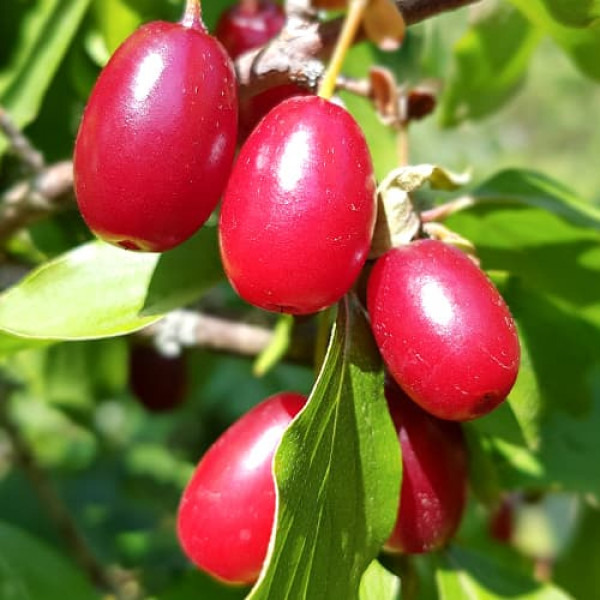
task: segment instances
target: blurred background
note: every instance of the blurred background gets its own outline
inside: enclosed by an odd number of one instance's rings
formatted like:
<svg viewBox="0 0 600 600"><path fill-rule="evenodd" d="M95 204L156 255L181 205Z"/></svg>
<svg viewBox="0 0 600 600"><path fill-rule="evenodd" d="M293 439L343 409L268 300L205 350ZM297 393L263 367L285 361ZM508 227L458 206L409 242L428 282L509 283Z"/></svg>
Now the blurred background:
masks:
<svg viewBox="0 0 600 600"><path fill-rule="evenodd" d="M201 454L230 423L266 396L285 389L309 394L314 378L312 365L282 361L262 376L255 375L255 359L190 348L165 369L163 380L171 382L171 398L158 381L150 390L135 385L133 366L140 339L121 338L54 344L0 358L3 394L0 423L0 540L0 559L6 554L7 571L0 560L0 599L16 598L19 578L29 581L35 600L63 598L43 574L33 572L31 556L54 566L51 573L70 583L73 598L90 598L83 574L69 558L69 539L74 548L89 547L101 565L114 566L113 576L131 577L131 599L139 592L136 581L141 581L149 596L167 600L243 597L244 591L225 589L191 569L179 550L173 529L179 496ZM365 77L373 60L390 68L403 85L426 85L439 90L437 110L430 116L409 126L409 162L438 164L459 172L470 170L476 183L509 166L537 170L563 183L585 202L600 206L600 170L592 164L600 154L600 87L556 40L527 26L509 3L485 0L474 7L439 16L411 29L401 50L385 54L361 43L350 53L344 71L355 78ZM81 113L98 73L120 42L141 23L156 19L178 20L183 2L173 0L2 0L0 7L0 103L49 164L70 158ZM582 524L578 499L569 493L548 498L512 497L514 522L507 537L542 568L570 546ZM39 223L8 240L3 254L27 269L92 238L73 207ZM367 102L344 93L343 98L365 128L380 177L397 164L395 135L379 124ZM278 320L247 307L224 282L210 291L201 301L202 310L263 327L273 327ZM0 135L0 194L24 177L22 166ZM463 536L483 535L488 514L474 503ZM221 12L234 1L213 0L204 3L204 21L212 31ZM136 362L137 376L148 381L162 373L161 357ZM69 518L77 522L84 540L73 539ZM507 39L486 47L482 33ZM571 586L579 585L566 569ZM56 497L64 504L52 508ZM150 397L159 389L164 397Z"/></svg>

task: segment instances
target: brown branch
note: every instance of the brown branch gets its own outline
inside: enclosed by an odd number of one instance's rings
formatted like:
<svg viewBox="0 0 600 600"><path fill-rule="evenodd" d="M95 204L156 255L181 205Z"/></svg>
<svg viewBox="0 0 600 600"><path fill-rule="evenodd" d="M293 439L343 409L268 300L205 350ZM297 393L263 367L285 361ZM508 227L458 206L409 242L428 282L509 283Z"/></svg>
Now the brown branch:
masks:
<svg viewBox="0 0 600 600"><path fill-rule="evenodd" d="M0 195L0 240L6 240L18 231L71 205L74 197L73 186L73 169L71 161L64 161L46 167L29 179L19 182Z"/></svg>
<svg viewBox="0 0 600 600"><path fill-rule="evenodd" d="M342 26L343 18L323 22L319 22L315 13L306 8L307 1L294 0L287 3L286 8L290 13L287 23L280 35L266 46L242 55L236 60L236 66L242 98L254 95L265 89L290 82L294 82L315 91L324 70L323 62L330 56ZM480 0L396 0L396 4L407 25L415 24L439 14L473 4Z"/></svg>
<svg viewBox="0 0 600 600"><path fill-rule="evenodd" d="M34 172L39 172L44 166L44 160L42 154L36 149L33 146L27 138L16 125L6 110L0 105L0 129L7 139L12 150L24 165Z"/></svg>
<svg viewBox="0 0 600 600"><path fill-rule="evenodd" d="M140 331L138 335L153 338L156 345L167 354L177 354L182 347L195 347L244 356L256 356L266 349L273 340L274 333L272 329L262 326L249 324L189 310L176 310L169 314L162 320ZM305 320L294 327L290 346L284 359L311 366L314 348L314 323Z"/></svg>
<svg viewBox="0 0 600 600"><path fill-rule="evenodd" d="M481 0L396 0L396 5L402 14L407 25L415 24L442 13L454 10L477 2Z"/></svg>

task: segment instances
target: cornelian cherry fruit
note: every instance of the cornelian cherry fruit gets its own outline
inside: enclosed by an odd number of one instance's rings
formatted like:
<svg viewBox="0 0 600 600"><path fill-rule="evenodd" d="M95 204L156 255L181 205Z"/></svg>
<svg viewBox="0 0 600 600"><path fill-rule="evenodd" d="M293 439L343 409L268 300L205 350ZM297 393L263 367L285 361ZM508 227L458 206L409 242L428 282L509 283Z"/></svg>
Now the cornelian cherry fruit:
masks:
<svg viewBox="0 0 600 600"><path fill-rule="evenodd" d="M187 390L187 372L185 355L181 354L177 356L165 356L150 345L136 344L130 348L129 361L129 388L142 405L150 412L167 412L177 407L184 401Z"/></svg>
<svg viewBox="0 0 600 600"><path fill-rule="evenodd" d="M285 15L280 6L270 0L240 0L237 4L224 11L218 21L215 34L233 59L247 51L262 46L280 32L285 22Z"/></svg>
<svg viewBox="0 0 600 600"><path fill-rule="evenodd" d="M371 241L376 213L375 185L371 160L365 139L358 125L346 110L333 103L316 96L290 98L277 106L259 123L242 147L233 169L224 195L220 217L220 247L225 271L232 285L246 301L267 310L297 314L306 314L318 311L337 302L352 286L366 260Z"/></svg>
<svg viewBox="0 0 600 600"><path fill-rule="evenodd" d="M431 414L444 419L465 421L487 414L507 397L516 379L520 358L520 347L515 325L508 308L500 294L487 277L462 251L436 240L419 240L404 246L390 250L377 261L369 277L367 289L367 305L375 338L390 373L410 398Z"/></svg>
<svg viewBox="0 0 600 600"><path fill-rule="evenodd" d="M175 247L193 234L207 219L215 207L225 186L234 156L237 133L237 85L231 60L219 42L207 33L199 17L187 13L181 23L153 22L139 28L119 47L102 72L93 90L83 116L76 142L74 157L75 190L80 210L90 229L104 240L128 249L151 251L163 251ZM197 4L190 2L189 6L199 9Z"/></svg>
<svg viewBox="0 0 600 600"><path fill-rule="evenodd" d="M398 515L393 531L383 548L388 551L412 554L434 551L444 546L454 535L462 519L467 498L468 480L468 454L460 424L438 419L424 411L409 399L395 383L389 381L385 391L391 416L397 431L402 453L403 472Z"/></svg>
<svg viewBox="0 0 600 600"><path fill-rule="evenodd" d="M290 422L305 405L306 398L300 394L285 392L269 397L240 418L212 445L200 461L182 496L177 519L178 537L185 553L198 567L216 578L228 583L249 584L257 579L266 555L275 515L275 485L272 473L272 463L275 451Z"/></svg>

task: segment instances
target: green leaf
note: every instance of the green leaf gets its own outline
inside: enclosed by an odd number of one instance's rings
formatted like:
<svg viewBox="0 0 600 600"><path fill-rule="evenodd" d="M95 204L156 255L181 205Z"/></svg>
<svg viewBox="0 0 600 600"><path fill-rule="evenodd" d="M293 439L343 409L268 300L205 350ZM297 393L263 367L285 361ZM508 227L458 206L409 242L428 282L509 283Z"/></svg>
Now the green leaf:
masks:
<svg viewBox="0 0 600 600"><path fill-rule="evenodd" d="M489 560L484 555L453 546L443 553L440 567L437 572L436 576L440 600L455 600L459 598L467 598L471 600L489 600L506 598L512 600L569 600L570 596L552 584L539 583L533 579L523 575L519 571L514 572Z"/></svg>
<svg viewBox="0 0 600 600"><path fill-rule="evenodd" d="M510 0L540 31L550 36L558 46L560 46L582 73L595 80L600 80L600 62L597 58L600 54L600 22L597 18L587 29L578 29L566 26L556 21L543 0ZM575 2L565 0L571 11L574 4L583 4L583 10L585 15L585 4L579 0ZM573 16L580 13L570 12Z"/></svg>
<svg viewBox="0 0 600 600"><path fill-rule="evenodd" d="M443 126L455 126L465 120L482 118L494 112L511 98L520 87L524 80L531 56L541 38L540 32L516 10L502 2L492 11L485 12L482 18L475 22L454 47L454 64L446 81L440 104L439 118Z"/></svg>
<svg viewBox="0 0 600 600"><path fill-rule="evenodd" d="M157 600L198 600L202 599L211 600L242 600L245 595L245 590L240 588L228 587L217 582L199 571L196 570L187 572L175 583L166 590L157 596Z"/></svg>
<svg viewBox="0 0 600 600"><path fill-rule="evenodd" d="M342 300L325 362L306 407L285 433L274 460L274 468L277 484L277 525L267 561L259 580L249 597L253 600L276 597L297 599L332 598L356 598L363 573L389 535L397 514L401 462L398 439L388 413L383 392L383 370L364 313L354 298Z"/></svg>
<svg viewBox="0 0 600 600"><path fill-rule="evenodd" d="M132 332L156 320L167 311L197 299L206 290L222 278L214 227L205 227L191 239L177 248L162 255L130 252L98 241L81 246L36 269L21 282L0 296L0 330L8 334L38 339L58 339L69 340L108 337Z"/></svg>
<svg viewBox="0 0 600 600"><path fill-rule="evenodd" d="M600 297L592 283L600 276L600 212L576 198L574 194L549 179L531 172L511 170L500 173L476 189L472 195L474 206L453 216L448 222L449 226L473 242L481 259L483 269L504 271L522 278L530 288L540 290L557 305L600 327Z"/></svg>
<svg viewBox="0 0 600 600"><path fill-rule="evenodd" d="M373 161L376 178L381 179L392 169L397 166L397 136L395 131L381 122L373 109L372 101L359 97L355 94L341 93L341 97L348 109L360 125L368 144ZM379 64L378 58L382 55L370 44L359 44L352 48L345 61L344 72L349 76L360 78L367 77L371 64Z"/></svg>
<svg viewBox="0 0 600 600"><path fill-rule="evenodd" d="M37 115L46 92L65 55L68 48L76 33L87 10L90 0L37 0L29 9L19 24L19 42L9 60L0 72L0 101L17 125L22 128L32 122ZM7 143L4 137L0 137L0 156L6 149Z"/></svg>
<svg viewBox="0 0 600 600"><path fill-rule="evenodd" d="M106 46L109 55L111 55L124 40L128 36L143 22L143 18L139 11L126 0L94 0L93 7L94 15L98 24L98 28Z"/></svg>
<svg viewBox="0 0 600 600"><path fill-rule="evenodd" d="M570 592L576 598L593 598L600 588L600 554L599 550L600 530L600 512L597 508L587 507L579 523L575 537L566 552L558 558L557 562L553 569L553 577L556 582Z"/></svg>
<svg viewBox="0 0 600 600"><path fill-rule="evenodd" d="M544 0L544 4L555 19L565 25L573 27L588 27L600 19L600 0Z"/></svg>
<svg viewBox="0 0 600 600"><path fill-rule="evenodd" d="M292 315L280 315L274 329L272 342L257 356L253 366L253 374L259 377L263 376L275 366L283 358L289 347L291 340L291 336L294 325L294 319Z"/></svg>
<svg viewBox="0 0 600 600"><path fill-rule="evenodd" d="M401 590L400 579L382 566L378 561L373 561L366 570L361 581L359 591L359 600L400 600L400 594Z"/></svg>
<svg viewBox="0 0 600 600"><path fill-rule="evenodd" d="M67 598L74 600L88 600L99 599L100 596L79 570L72 564L66 561L64 557L24 532L8 524L0 522L0 538L3 542L0 546L0 597L4 600L63 600Z"/></svg>

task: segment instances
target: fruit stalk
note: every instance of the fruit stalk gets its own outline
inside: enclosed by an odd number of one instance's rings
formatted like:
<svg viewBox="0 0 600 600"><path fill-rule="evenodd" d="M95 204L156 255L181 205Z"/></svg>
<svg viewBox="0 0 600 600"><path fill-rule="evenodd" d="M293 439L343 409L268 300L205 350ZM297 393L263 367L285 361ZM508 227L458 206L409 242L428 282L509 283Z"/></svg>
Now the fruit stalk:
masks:
<svg viewBox="0 0 600 600"><path fill-rule="evenodd" d="M348 9L345 19L330 62L321 84L318 95L325 99L330 99L335 90L337 78L341 70L342 65L346 55L353 42L360 25L369 0L351 0Z"/></svg>
<svg viewBox="0 0 600 600"><path fill-rule="evenodd" d="M189 28L198 28L206 30L202 18L202 10L200 0L186 0L186 4L181 22L182 25Z"/></svg>

